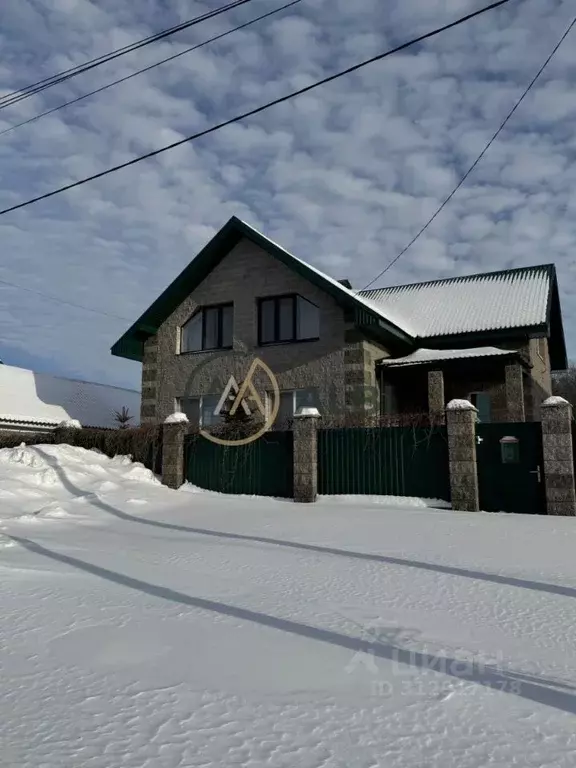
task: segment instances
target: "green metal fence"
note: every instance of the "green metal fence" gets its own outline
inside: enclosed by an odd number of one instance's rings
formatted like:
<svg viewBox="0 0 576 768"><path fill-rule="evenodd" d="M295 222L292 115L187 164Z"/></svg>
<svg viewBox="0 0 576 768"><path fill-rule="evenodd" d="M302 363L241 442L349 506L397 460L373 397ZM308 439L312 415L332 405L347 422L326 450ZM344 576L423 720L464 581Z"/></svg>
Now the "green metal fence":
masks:
<svg viewBox="0 0 576 768"><path fill-rule="evenodd" d="M404 427L362 428L320 429L318 436L318 475L319 493L327 495L356 494L411 496L434 499L450 500L448 444L445 427L422 428Z"/></svg>
<svg viewBox="0 0 576 768"><path fill-rule="evenodd" d="M293 434L289 431L268 432L255 442L246 445L230 446L217 445L200 435L190 435L186 438L185 449L186 480L204 489L226 493L270 496L291 498L293 494Z"/></svg>

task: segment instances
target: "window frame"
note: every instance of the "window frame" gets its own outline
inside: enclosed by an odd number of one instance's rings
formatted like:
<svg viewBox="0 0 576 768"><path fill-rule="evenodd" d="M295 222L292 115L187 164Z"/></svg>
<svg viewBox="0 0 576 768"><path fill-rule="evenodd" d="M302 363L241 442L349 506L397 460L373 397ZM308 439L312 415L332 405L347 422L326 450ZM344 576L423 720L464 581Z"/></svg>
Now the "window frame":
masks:
<svg viewBox="0 0 576 768"><path fill-rule="evenodd" d="M313 306L320 312L320 308L316 304L305 297L297 293L289 293L270 296L266 296L258 298L257 303L257 334L258 346L268 346L310 342L319 340L320 335L298 338L298 298L306 301ZM292 336L288 339L280 339L280 312L281 302L286 299L291 299L292 303ZM271 341L263 341L263 306L266 302L274 302L274 339Z"/></svg>
<svg viewBox="0 0 576 768"><path fill-rule="evenodd" d="M219 350L233 350L234 307L234 302L225 302L217 304L198 307L194 313L180 326L179 350L178 354L198 354L204 352ZM184 334L183 333L184 327L195 318L199 314L201 314L202 323L201 336L201 349L183 350L182 347ZM218 346L206 346L206 313L211 310L218 310L217 335L217 340ZM223 325L224 309L231 307L232 313L232 343L229 345L223 345Z"/></svg>
<svg viewBox="0 0 576 768"><path fill-rule="evenodd" d="M480 423L493 423L493 399L492 394L488 391L476 390L469 393L468 399L474 406L478 412L477 416ZM478 395L486 397L488 399L489 413L489 417L488 421L482 421L480 418L480 410L474 402Z"/></svg>

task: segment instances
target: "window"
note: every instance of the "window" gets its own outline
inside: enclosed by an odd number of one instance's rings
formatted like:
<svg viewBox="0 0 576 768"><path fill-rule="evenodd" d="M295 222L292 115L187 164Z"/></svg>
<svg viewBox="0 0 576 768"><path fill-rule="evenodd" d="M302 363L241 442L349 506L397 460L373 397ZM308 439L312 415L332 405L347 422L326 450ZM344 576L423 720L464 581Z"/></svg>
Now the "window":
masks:
<svg viewBox="0 0 576 768"><path fill-rule="evenodd" d="M319 308L301 296L291 295L262 299L259 303L259 345L319 339Z"/></svg>
<svg viewBox="0 0 576 768"><path fill-rule="evenodd" d="M181 337L180 352L194 352L206 350L233 348L233 304L202 308L186 323L181 327Z"/></svg>
<svg viewBox="0 0 576 768"><path fill-rule="evenodd" d="M291 421L300 408L307 407L316 407L321 411L317 389L307 389L284 391L280 393L280 401L279 408L273 428L280 429L284 429L290 426ZM268 391L267 396L267 405L268 413L270 413L274 403L274 394Z"/></svg>
<svg viewBox="0 0 576 768"><path fill-rule="evenodd" d="M194 426L209 427L223 422L223 415L214 413L220 399L220 395L203 395L198 397L186 398L178 398L177 405L179 411L185 413L190 423Z"/></svg>
<svg viewBox="0 0 576 768"><path fill-rule="evenodd" d="M491 398L488 393L480 392L475 393L471 393L469 397L470 401L478 411L478 418L481 423L491 423Z"/></svg>
<svg viewBox="0 0 576 768"><path fill-rule="evenodd" d="M381 415L385 416L397 414L397 400L395 387L389 383L383 383L381 387Z"/></svg>

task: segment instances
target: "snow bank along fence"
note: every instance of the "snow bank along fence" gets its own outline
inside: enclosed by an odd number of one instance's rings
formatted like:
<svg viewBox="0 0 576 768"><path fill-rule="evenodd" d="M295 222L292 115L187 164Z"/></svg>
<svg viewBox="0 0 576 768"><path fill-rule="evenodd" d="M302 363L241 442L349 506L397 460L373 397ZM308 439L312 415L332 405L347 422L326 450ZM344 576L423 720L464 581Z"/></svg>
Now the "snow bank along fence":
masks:
<svg viewBox="0 0 576 768"><path fill-rule="evenodd" d="M51 444L68 444L89 449L95 449L111 457L118 455L131 455L134 461L140 462L159 476L162 472L162 428L157 426L146 426L124 429L88 428L73 428L61 426L46 432L0 432L0 448L10 448L24 443L28 445Z"/></svg>
<svg viewBox="0 0 576 768"><path fill-rule="evenodd" d="M318 495L362 494L367 495L414 496L450 501L454 509L466 511L493 511L564 515L576 515L573 440L576 445L571 406L561 398L549 398L542 406L542 422L483 424L478 422L476 409L469 401L455 400L448 404L445 423L422 426L325 428L316 409L306 409L295 419L292 430L270 431L254 442L231 446L217 445L190 429L185 417L164 425L164 451L163 482L176 489L186 480L205 489L226 493L283 497L305 502L315 501Z"/></svg>

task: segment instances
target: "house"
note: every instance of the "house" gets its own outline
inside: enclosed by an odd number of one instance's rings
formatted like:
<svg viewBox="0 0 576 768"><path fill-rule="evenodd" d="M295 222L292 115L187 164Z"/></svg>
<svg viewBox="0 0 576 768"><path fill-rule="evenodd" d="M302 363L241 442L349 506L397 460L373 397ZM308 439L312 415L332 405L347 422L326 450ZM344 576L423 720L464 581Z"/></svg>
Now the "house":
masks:
<svg viewBox="0 0 576 768"><path fill-rule="evenodd" d="M139 422L140 402L140 393L133 390L53 376L7 365L0 364L0 431L31 431L35 432L52 430L64 421L77 420L85 427L116 428L120 426L115 418L115 412L127 408L132 418L129 426L137 426Z"/></svg>
<svg viewBox="0 0 576 768"><path fill-rule="evenodd" d="M551 393L551 371L565 369L567 362L555 267L546 265L355 293L348 282L335 280L290 253L234 216L112 347L112 354L142 362L142 423L162 421L176 409L186 412L192 422L205 426L219 421L220 396L231 376L242 382L249 362L258 357L274 372L282 395L277 424L292 416L301 405L316 404L324 417L363 423L377 417L419 413L438 414L450 398L472 398L483 420L538 420L540 403Z"/></svg>

